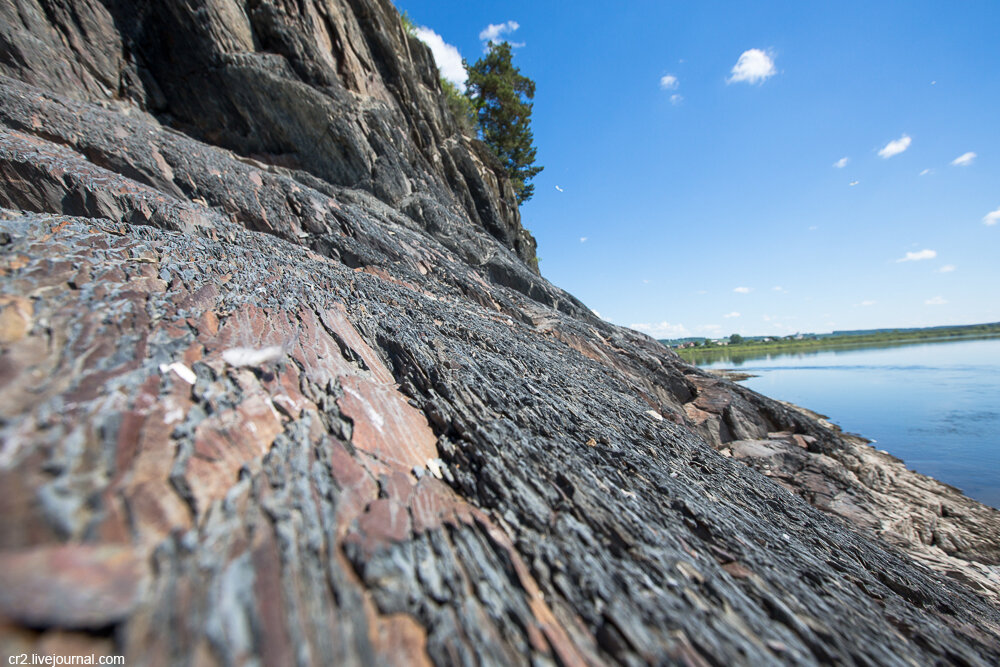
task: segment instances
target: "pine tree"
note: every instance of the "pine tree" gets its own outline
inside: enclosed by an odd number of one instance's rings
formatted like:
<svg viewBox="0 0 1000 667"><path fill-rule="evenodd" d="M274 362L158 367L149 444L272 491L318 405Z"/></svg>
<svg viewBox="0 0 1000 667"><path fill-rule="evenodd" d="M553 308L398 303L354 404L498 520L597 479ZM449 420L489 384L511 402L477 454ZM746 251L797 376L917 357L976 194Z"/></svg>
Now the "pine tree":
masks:
<svg viewBox="0 0 1000 667"><path fill-rule="evenodd" d="M519 204L530 199L534 191L534 185L527 183L544 168L534 165L536 155L530 123L532 105L535 89L534 81L520 74L519 68L512 66L512 55L509 43L491 43L488 53L471 66L465 65L468 73L467 91L475 106L481 140L491 147L503 164L514 186Z"/></svg>

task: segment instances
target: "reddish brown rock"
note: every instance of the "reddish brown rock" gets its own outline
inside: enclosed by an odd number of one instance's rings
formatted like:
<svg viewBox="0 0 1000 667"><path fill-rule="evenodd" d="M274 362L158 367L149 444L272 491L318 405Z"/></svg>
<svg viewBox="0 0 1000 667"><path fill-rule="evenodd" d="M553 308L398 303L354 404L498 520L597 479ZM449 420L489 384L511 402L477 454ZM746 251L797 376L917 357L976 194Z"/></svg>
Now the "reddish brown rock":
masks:
<svg viewBox="0 0 1000 667"><path fill-rule="evenodd" d="M23 339L31 327L34 309L31 301L22 297L5 295L0 297L0 345L8 345Z"/></svg>
<svg viewBox="0 0 1000 667"><path fill-rule="evenodd" d="M520 225L512 189L482 145L462 133L449 112L428 49L409 36L386 0L210 2L194 13L186 3L6 0L0 12L0 294L31 304L30 323L15 308L11 341L0 344L0 551L15 580L3 592L0 644L30 652L87 645L125 655L130 664L772 664L995 664L1000 657L1000 614L995 607L998 513L918 475L809 415L692 368L649 337L610 325L528 267L535 245Z"/></svg>
<svg viewBox="0 0 1000 667"><path fill-rule="evenodd" d="M53 627L67 629L99 629L109 627L125 618L141 600L147 576L146 566L139 554L124 546L63 545L12 551L0 550L0 614L32 627Z"/></svg>

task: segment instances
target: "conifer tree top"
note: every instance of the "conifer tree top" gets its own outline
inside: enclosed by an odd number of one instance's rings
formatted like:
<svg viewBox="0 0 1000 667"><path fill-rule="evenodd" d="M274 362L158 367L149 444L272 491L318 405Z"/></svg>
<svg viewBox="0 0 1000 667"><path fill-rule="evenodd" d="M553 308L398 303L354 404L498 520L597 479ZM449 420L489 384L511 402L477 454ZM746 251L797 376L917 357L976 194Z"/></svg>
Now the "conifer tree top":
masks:
<svg viewBox="0 0 1000 667"><path fill-rule="evenodd" d="M491 147L503 164L513 183L520 204L530 199L534 191L534 184L527 183L544 168L534 164L536 155L530 123L535 86L534 81L520 73L519 69L512 64L511 44L491 42L487 53L474 64L467 67L468 75L467 88L475 106L481 140Z"/></svg>

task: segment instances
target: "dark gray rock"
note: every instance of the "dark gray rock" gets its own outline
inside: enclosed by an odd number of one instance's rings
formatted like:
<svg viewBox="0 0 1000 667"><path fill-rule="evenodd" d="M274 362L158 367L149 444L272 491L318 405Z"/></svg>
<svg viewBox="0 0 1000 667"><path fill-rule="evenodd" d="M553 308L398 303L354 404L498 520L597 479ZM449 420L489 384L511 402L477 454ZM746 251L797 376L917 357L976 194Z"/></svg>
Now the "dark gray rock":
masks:
<svg viewBox="0 0 1000 667"><path fill-rule="evenodd" d="M526 267L535 245L518 225L512 194L476 143L453 130L426 48L404 35L391 5L382 1L132 3L0 1L0 142L0 498L0 642L6 652L124 653L130 663L435 664L996 664L1000 657L999 513L915 473L812 415L691 368L649 337L610 325Z"/></svg>
<svg viewBox="0 0 1000 667"><path fill-rule="evenodd" d="M115 106L127 100L191 135L266 163L304 170L328 183L367 190L394 207L413 191L426 192L455 212L463 227L472 224L501 241L535 271L534 239L522 228L511 185L485 148L462 132L448 110L429 48L405 32L390 0L365 1L245 2L230 0L142 3L88 0L5 0L0 7L2 50L0 72L75 99ZM455 236L444 229L442 241Z"/></svg>

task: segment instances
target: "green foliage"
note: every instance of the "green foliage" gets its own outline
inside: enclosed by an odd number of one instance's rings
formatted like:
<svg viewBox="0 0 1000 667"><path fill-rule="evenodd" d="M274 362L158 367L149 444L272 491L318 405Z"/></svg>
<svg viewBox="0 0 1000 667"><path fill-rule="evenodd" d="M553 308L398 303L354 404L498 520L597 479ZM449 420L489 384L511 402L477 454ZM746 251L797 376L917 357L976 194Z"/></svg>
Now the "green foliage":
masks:
<svg viewBox="0 0 1000 667"><path fill-rule="evenodd" d="M401 23L403 28L407 35L412 37L416 37L416 25L413 21L409 16L407 12L404 11L400 16Z"/></svg>
<svg viewBox="0 0 1000 667"><path fill-rule="evenodd" d="M535 86L534 81L520 74L519 68L513 66L511 47L505 42L497 44L490 42L488 53L471 66L466 64L468 75L468 94L474 104L481 138L495 153L505 168L514 186L519 204L530 199L534 191L534 185L527 183L544 168L534 165L536 155L530 123Z"/></svg>
<svg viewBox="0 0 1000 667"><path fill-rule="evenodd" d="M476 114L472 101L464 94L453 83L442 77L440 80L442 88L446 95L449 108L460 127L465 133L469 134L473 133L476 120Z"/></svg>
<svg viewBox="0 0 1000 667"><path fill-rule="evenodd" d="M729 345L739 345L743 343L743 337L739 334L733 333L729 338Z"/></svg>

